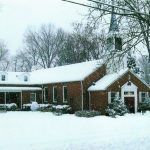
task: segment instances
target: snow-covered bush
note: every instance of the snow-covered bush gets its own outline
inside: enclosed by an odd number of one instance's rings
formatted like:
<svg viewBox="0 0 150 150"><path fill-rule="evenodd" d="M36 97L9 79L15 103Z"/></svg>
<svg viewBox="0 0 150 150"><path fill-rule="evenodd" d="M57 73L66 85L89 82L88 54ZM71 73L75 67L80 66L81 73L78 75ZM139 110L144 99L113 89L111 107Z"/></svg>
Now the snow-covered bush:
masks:
<svg viewBox="0 0 150 150"><path fill-rule="evenodd" d="M13 103L9 103L11 104L6 104L6 107L8 111L16 111L18 107L17 108L17 104Z"/></svg>
<svg viewBox="0 0 150 150"><path fill-rule="evenodd" d="M122 116L127 113L128 113L128 110L126 106L119 97L117 97L112 101L114 102L111 102L108 106L106 110L106 114L112 117L116 117L118 114L118 116Z"/></svg>
<svg viewBox="0 0 150 150"><path fill-rule="evenodd" d="M52 105L52 111L55 115L59 115L64 114L72 113L72 108L68 105Z"/></svg>
<svg viewBox="0 0 150 150"><path fill-rule="evenodd" d="M31 109L31 104L23 104L23 106L22 110L25 111L31 111L30 107Z"/></svg>
<svg viewBox="0 0 150 150"><path fill-rule="evenodd" d="M79 117L89 117L87 118L92 117L99 116L101 113L98 111L91 110L93 111L86 110L82 110L84 111L79 111L75 112L75 115Z"/></svg>
<svg viewBox="0 0 150 150"><path fill-rule="evenodd" d="M0 104L0 112L6 112L7 110L7 108L5 104Z"/></svg>
<svg viewBox="0 0 150 150"><path fill-rule="evenodd" d="M5 111L3 110L10 111L16 111L18 107L17 108L17 104L13 103L9 103L11 104L0 104L0 111Z"/></svg>
<svg viewBox="0 0 150 150"><path fill-rule="evenodd" d="M31 107L30 106L31 111L36 111L40 108L38 103L36 102L32 102Z"/></svg>
<svg viewBox="0 0 150 150"><path fill-rule="evenodd" d="M44 112L48 111L49 107L50 109L52 105L50 104L38 104L39 106L38 110ZM31 105L33 104L29 103L27 104L23 104L23 111L31 111Z"/></svg>
<svg viewBox="0 0 150 150"><path fill-rule="evenodd" d="M144 101L139 104L139 111L141 111L143 113L147 111L150 111L150 97L146 97Z"/></svg>
<svg viewBox="0 0 150 150"><path fill-rule="evenodd" d="M44 112L52 112L52 104L39 104L39 107L40 105L39 111Z"/></svg>

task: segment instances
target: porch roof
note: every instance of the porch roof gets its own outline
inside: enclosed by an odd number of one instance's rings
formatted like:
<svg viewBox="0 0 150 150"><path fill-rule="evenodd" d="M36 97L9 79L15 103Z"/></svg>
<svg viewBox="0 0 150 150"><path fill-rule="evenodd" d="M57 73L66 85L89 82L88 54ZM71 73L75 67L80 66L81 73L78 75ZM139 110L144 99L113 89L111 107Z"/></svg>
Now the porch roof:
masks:
<svg viewBox="0 0 150 150"><path fill-rule="evenodd" d="M14 87L10 86L12 87L0 87L0 92L15 92L28 91L38 91L43 89L39 87Z"/></svg>

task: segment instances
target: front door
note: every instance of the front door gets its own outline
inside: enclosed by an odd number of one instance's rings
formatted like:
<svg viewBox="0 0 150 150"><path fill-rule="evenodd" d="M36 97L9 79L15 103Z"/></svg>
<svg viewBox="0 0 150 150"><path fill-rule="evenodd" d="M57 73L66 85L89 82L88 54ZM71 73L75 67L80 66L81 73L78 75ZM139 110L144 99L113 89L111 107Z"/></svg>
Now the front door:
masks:
<svg viewBox="0 0 150 150"><path fill-rule="evenodd" d="M127 107L130 113L134 113L135 111L135 98L133 97L124 97L124 100L125 104Z"/></svg>

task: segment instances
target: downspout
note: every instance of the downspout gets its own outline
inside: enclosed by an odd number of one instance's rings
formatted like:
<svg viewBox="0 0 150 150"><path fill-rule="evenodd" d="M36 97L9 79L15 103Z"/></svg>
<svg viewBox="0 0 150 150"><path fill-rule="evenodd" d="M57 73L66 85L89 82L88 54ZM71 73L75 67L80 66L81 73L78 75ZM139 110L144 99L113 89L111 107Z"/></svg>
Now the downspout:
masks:
<svg viewBox="0 0 150 150"><path fill-rule="evenodd" d="M89 90L89 110L91 110L91 94Z"/></svg>
<svg viewBox="0 0 150 150"><path fill-rule="evenodd" d="M80 81L81 85L81 102L82 112L83 110L83 83L84 82Z"/></svg>

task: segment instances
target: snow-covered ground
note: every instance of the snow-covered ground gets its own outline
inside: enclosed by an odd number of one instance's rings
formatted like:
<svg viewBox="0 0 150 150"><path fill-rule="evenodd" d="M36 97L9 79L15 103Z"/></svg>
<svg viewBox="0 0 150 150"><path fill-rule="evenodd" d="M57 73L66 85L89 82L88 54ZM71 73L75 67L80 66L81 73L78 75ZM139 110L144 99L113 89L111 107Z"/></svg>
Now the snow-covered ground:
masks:
<svg viewBox="0 0 150 150"><path fill-rule="evenodd" d="M100 116L92 118L80 118L73 115L69 115L55 116L51 113L29 112L9 112L5 113L0 113L0 150L62 150L128 150L148 150L150 147L150 113L146 113L145 115L137 114L129 114L123 117L119 117L115 119L104 116Z"/></svg>

